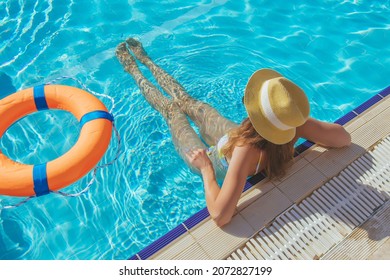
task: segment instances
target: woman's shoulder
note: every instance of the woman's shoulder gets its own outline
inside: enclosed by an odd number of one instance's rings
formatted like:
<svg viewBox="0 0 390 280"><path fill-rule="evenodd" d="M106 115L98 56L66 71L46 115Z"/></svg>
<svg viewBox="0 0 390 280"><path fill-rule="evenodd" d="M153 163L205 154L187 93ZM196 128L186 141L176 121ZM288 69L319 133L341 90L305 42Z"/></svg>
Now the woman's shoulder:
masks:
<svg viewBox="0 0 390 280"><path fill-rule="evenodd" d="M258 169L259 160L261 160L261 158L265 159L264 154L264 150L261 150L257 147L247 144L249 145L236 146L233 152L232 157L230 161L229 166L233 165L232 164L247 176L253 175Z"/></svg>
<svg viewBox="0 0 390 280"><path fill-rule="evenodd" d="M240 146L236 146L233 151L232 157L236 156L240 156L246 158L244 159L249 159L253 157L255 157L257 158L259 154L259 152L262 152L259 148L249 144L247 144Z"/></svg>

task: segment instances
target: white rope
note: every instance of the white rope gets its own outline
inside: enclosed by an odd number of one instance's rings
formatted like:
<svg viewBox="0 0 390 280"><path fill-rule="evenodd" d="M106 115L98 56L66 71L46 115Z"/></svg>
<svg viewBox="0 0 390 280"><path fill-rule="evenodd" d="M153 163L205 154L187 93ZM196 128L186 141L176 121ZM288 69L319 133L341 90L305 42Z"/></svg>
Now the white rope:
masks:
<svg viewBox="0 0 390 280"><path fill-rule="evenodd" d="M49 85L54 84L61 80L68 79L72 80L74 81L86 91L92 93L96 96L97 96L109 99L111 102L111 110L108 112L111 113L114 111L116 105L115 104L115 99L109 95L98 93L89 89L84 83L77 79L73 77L67 76L61 76L63 77L59 77L45 84Z"/></svg>
<svg viewBox="0 0 390 280"><path fill-rule="evenodd" d="M92 172L92 179L88 183L85 188L81 191L76 193L65 193L61 191L50 191L51 193L55 193L63 196L70 197L77 197L82 195L88 191L92 185L96 180L97 170L107 167L113 164L119 157L121 153L121 147L122 145L120 135L113 120L112 124L115 135L117 139L118 143L117 151L114 159L109 162L95 167ZM109 99L112 104L109 112L111 115L115 108L115 100L110 96L105 94L101 94L93 91L87 88L87 86L77 79L73 77L67 76L62 76L51 81L45 84L51 84L55 83L60 80L66 79L70 79L76 82L85 90L92 93L97 96ZM1 210L5 209L9 209L16 208L26 203L33 198L37 196L30 196L19 202L15 204L11 205L1 206Z"/></svg>
<svg viewBox="0 0 390 280"><path fill-rule="evenodd" d="M17 204L11 205L2 206L1 210L6 209L11 209L16 208L26 203L30 200L36 196L30 196L19 202Z"/></svg>

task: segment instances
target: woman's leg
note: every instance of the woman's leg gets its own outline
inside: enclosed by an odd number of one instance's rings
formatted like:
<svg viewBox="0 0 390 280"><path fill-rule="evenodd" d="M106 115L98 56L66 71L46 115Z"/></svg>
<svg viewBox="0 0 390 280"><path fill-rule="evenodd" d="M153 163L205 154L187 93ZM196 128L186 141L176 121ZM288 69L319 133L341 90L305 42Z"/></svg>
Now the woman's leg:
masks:
<svg viewBox="0 0 390 280"><path fill-rule="evenodd" d="M152 61L146 53L140 42L132 38L128 38L127 44L139 61L148 67L160 85L167 93L171 95L175 103L179 105L180 109L190 117L200 129L203 139L210 145L215 145L221 137L231 129L237 126L237 124L225 118L215 109L206 103L197 100L191 97L177 81L170 75Z"/></svg>
<svg viewBox="0 0 390 280"><path fill-rule="evenodd" d="M139 87L143 95L150 105L161 113L170 128L174 144L176 149L180 155L191 168L193 171L198 172L195 168L189 165L187 157L184 155L191 149L205 149L206 147L188 122L186 115L181 111L177 104L174 103L164 96L150 81L146 79L140 71L134 59L127 50L126 45L123 43L117 47L116 56L127 72L132 76Z"/></svg>

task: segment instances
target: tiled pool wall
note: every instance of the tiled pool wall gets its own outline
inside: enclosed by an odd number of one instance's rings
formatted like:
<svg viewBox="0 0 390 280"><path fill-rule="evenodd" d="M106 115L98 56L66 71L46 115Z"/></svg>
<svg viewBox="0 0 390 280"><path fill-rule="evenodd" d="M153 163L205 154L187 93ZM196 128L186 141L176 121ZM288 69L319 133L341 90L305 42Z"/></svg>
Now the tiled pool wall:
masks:
<svg viewBox="0 0 390 280"><path fill-rule="evenodd" d="M210 216L206 207L201 210L157 240L152 243L136 254L129 258L129 260L146 260L172 242ZM390 86L389 86L366 101L334 122L338 124L343 125L347 123L364 112L371 107L382 100L390 94ZM245 192L261 181L267 176L263 173L259 173L248 179L244 187L243 193ZM305 151L314 145L314 142L306 141L295 148L295 156L297 156Z"/></svg>

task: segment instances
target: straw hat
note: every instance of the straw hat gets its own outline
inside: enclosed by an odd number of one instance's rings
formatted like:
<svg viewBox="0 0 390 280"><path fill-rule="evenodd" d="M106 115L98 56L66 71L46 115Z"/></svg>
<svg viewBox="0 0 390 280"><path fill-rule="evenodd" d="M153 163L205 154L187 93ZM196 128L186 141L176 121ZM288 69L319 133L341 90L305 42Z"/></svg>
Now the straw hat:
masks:
<svg viewBox="0 0 390 280"><path fill-rule="evenodd" d="M296 128L304 124L308 118L310 109L308 100L305 94L301 88L275 71L268 69L260 69L253 74L250 78L245 89L244 102L250 120L256 131L265 139L275 144L283 144L287 143L293 139L296 133Z"/></svg>

